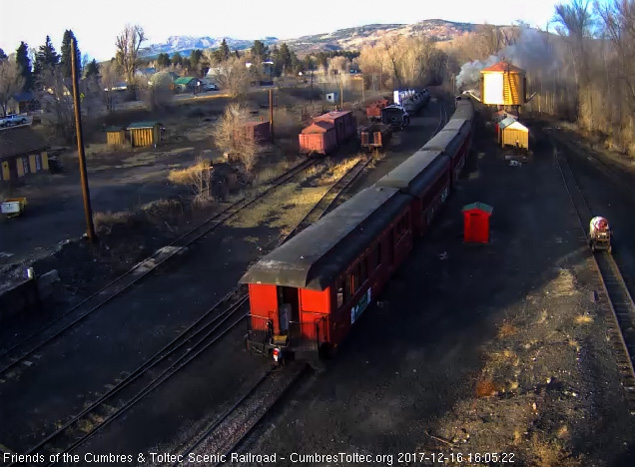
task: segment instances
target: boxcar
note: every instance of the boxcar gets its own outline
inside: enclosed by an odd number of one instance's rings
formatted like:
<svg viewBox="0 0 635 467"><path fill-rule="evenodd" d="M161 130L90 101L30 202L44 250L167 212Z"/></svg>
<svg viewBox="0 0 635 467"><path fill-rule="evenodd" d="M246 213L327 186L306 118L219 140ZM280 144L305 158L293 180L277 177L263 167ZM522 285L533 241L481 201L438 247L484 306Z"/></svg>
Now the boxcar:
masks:
<svg viewBox="0 0 635 467"><path fill-rule="evenodd" d="M395 268L406 258L412 247L412 234L410 210L411 197L394 188L370 187L362 191L316 223L307 228L253 265L241 279L241 283L248 283L250 303L250 326L245 340L250 349L267 354L298 355L312 359L325 352L330 352L340 344L360 315L382 289Z"/></svg>
<svg viewBox="0 0 635 467"><path fill-rule="evenodd" d="M326 155L332 152L337 146L337 140L335 128L331 122L321 121L312 123L301 131L299 135L299 146L301 154L317 154Z"/></svg>
<svg viewBox="0 0 635 467"><path fill-rule="evenodd" d="M415 233L423 235L446 200L449 194L451 182L450 159L444 156L441 151L434 151L420 150L386 175L377 181L376 185L381 186L397 188L413 197L411 209L412 223Z"/></svg>
<svg viewBox="0 0 635 467"><path fill-rule="evenodd" d="M322 121L334 124L338 147L344 144L351 138L355 136L357 131L357 126L355 118L351 111L333 111L314 118L313 121L318 122Z"/></svg>

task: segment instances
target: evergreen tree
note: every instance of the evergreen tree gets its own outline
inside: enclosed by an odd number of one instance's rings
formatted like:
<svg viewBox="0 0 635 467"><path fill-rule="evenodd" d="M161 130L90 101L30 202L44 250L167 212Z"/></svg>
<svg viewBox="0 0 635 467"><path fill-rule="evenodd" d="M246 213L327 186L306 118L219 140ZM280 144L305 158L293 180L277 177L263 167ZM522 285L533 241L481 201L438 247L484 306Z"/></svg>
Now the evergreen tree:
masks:
<svg viewBox="0 0 635 467"><path fill-rule="evenodd" d="M280 60L280 53L279 49L275 43L271 52L271 59L274 63L273 68L273 72L274 76L278 77L281 76L283 67Z"/></svg>
<svg viewBox="0 0 635 467"><path fill-rule="evenodd" d="M64 33L61 49L61 58L60 63L63 75L66 78L72 78L72 59L71 52L72 48L71 41L74 38L77 45L77 41L72 30L66 30ZM77 46L76 66L81 69L81 53L78 45ZM78 70L78 74L82 75L81 74L81 70Z"/></svg>
<svg viewBox="0 0 635 467"><path fill-rule="evenodd" d="M99 69L99 65L94 58L93 60L88 63L85 69L85 74L86 78L90 78L94 76L99 76L100 71Z"/></svg>
<svg viewBox="0 0 635 467"><path fill-rule="evenodd" d="M171 59L172 64L176 66L182 65L183 63L183 59L179 52L175 52L177 53L174 53Z"/></svg>
<svg viewBox="0 0 635 467"><path fill-rule="evenodd" d="M170 59L169 54L165 53L160 53L157 58L157 65L160 69L164 69L169 67L171 63Z"/></svg>
<svg viewBox="0 0 635 467"><path fill-rule="evenodd" d="M33 74L36 79L40 76L43 70L56 67L59 62L59 56L55 50L48 35L46 37L45 44L40 46L35 58L33 65Z"/></svg>
<svg viewBox="0 0 635 467"><path fill-rule="evenodd" d="M198 73L199 67L200 66L203 55L202 50L196 49L191 51L189 60L191 68L191 70L197 73Z"/></svg>
<svg viewBox="0 0 635 467"><path fill-rule="evenodd" d="M264 62L268 59L269 51L268 47L262 42L258 40L255 40L253 45L251 49L252 58L255 59L257 58Z"/></svg>
<svg viewBox="0 0 635 467"><path fill-rule="evenodd" d="M227 43L226 39L224 38L221 43L220 49L221 53L222 61L228 60L230 56L231 52Z"/></svg>
<svg viewBox="0 0 635 467"><path fill-rule="evenodd" d="M281 63L282 69L284 72L288 72L292 70L293 66L291 58L291 53L286 43L282 43L280 47L279 54L279 60Z"/></svg>
<svg viewBox="0 0 635 467"><path fill-rule="evenodd" d="M31 66L31 61L28 55L28 45L22 41L20 45L16 51L16 61L18 66L19 74L24 78L24 82L23 91L32 91L34 82Z"/></svg>
<svg viewBox="0 0 635 467"><path fill-rule="evenodd" d="M304 70L304 68L302 62L297 58L296 54L292 51L291 54L291 66L293 73L297 75L299 71L300 72Z"/></svg>
<svg viewBox="0 0 635 467"><path fill-rule="evenodd" d="M5 59L8 58L4 51L0 48L0 61Z"/></svg>
<svg viewBox="0 0 635 467"><path fill-rule="evenodd" d="M217 63L221 63L229 59L231 52L227 43L226 39L223 39L221 43L220 47L213 52L213 60Z"/></svg>
<svg viewBox="0 0 635 467"><path fill-rule="evenodd" d="M323 52L319 52L316 56L317 65L322 67L326 70L328 70L328 56L327 54Z"/></svg>

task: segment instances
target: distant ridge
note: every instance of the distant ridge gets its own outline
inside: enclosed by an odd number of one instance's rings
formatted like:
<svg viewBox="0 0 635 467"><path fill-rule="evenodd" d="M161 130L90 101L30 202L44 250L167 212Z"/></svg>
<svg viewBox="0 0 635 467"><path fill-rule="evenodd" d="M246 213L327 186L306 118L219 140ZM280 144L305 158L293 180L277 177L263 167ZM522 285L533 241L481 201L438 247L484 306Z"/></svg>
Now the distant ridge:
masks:
<svg viewBox="0 0 635 467"><path fill-rule="evenodd" d="M260 40L269 46L279 42L285 42L297 52L301 53L340 50L358 50L367 45L374 45L385 36L400 35L408 36L417 35L422 35L436 41L446 41L451 40L458 36L474 31L477 25L469 23L461 23L448 21L440 19L429 19L411 24L373 24L342 29L329 33L312 35L281 41L275 37L267 37ZM218 48L224 38L232 50L242 50L250 48L253 44L253 40L234 39L229 37L221 37L217 38L206 36L201 37L185 36L170 36L164 44L153 44L141 50L141 56L145 58L154 58L160 53L167 53L171 55L177 52L183 55L188 55L193 49L201 49Z"/></svg>

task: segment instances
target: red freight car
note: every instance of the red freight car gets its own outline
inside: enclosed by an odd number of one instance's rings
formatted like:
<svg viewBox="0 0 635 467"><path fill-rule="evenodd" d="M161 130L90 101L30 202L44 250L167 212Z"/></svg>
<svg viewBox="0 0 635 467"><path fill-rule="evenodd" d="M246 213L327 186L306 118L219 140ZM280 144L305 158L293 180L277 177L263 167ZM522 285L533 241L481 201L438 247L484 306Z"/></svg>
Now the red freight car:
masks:
<svg viewBox="0 0 635 467"><path fill-rule="evenodd" d="M290 355L315 358L321 353L330 352L340 344L360 315L382 289L390 276L406 257L412 246L412 234L410 210L411 197L394 188L372 187L364 190L311 226L307 228L253 265L240 281L249 285L250 307L250 326L246 340L249 349L275 356Z"/></svg>
<svg viewBox="0 0 635 467"><path fill-rule="evenodd" d="M338 146L340 146L347 142L350 138L356 136L357 128L356 121L351 111L335 111L313 118L314 122L324 121L334 124L336 133Z"/></svg>
<svg viewBox="0 0 635 467"><path fill-rule="evenodd" d="M245 124L247 136L252 139L258 143L261 143L271 141L270 125L269 122L257 122L248 122Z"/></svg>
<svg viewBox="0 0 635 467"><path fill-rule="evenodd" d="M335 127L332 123L325 121L312 122L314 123L303 129L299 136L299 140L300 152L304 154L320 154L324 155L328 154L337 147L337 140Z"/></svg>
<svg viewBox="0 0 635 467"><path fill-rule="evenodd" d="M413 198L413 203L411 208L412 222L415 231L421 236L425 233L448 196L450 191L451 181L450 158L446 157L441 151L429 151L421 149L416 153L376 182L376 186L399 188L402 192L410 194Z"/></svg>
<svg viewBox="0 0 635 467"><path fill-rule="evenodd" d="M381 110L388 106L388 100L382 99L377 101L370 103L367 108L367 117L372 120L381 120Z"/></svg>

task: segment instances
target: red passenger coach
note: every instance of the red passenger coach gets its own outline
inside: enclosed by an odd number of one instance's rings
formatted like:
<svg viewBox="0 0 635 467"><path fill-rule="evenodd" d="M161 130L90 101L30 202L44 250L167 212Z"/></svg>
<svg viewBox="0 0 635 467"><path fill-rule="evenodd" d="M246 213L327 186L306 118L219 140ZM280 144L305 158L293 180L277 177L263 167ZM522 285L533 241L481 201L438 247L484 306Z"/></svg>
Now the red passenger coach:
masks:
<svg viewBox="0 0 635 467"><path fill-rule="evenodd" d="M464 166L471 144L471 121L460 119L450 119L442 131L428 141L428 143L421 149L433 151L442 151L451 159L452 173L452 184L455 185Z"/></svg>
<svg viewBox="0 0 635 467"><path fill-rule="evenodd" d="M410 208L411 198L394 188L372 187L362 191L313 225L307 228L253 265L241 279L241 283L248 283L250 303L250 325L246 341L250 349L266 354L300 355L314 357L325 352L329 353L342 342L350 328L381 290L393 272L407 256L412 246L412 234Z"/></svg>
<svg viewBox="0 0 635 467"><path fill-rule="evenodd" d="M414 229L419 235L423 235L449 195L451 183L450 159L444 156L441 151L434 151L420 150L386 175L376 182L376 186L381 186L397 188L413 197L411 212Z"/></svg>

